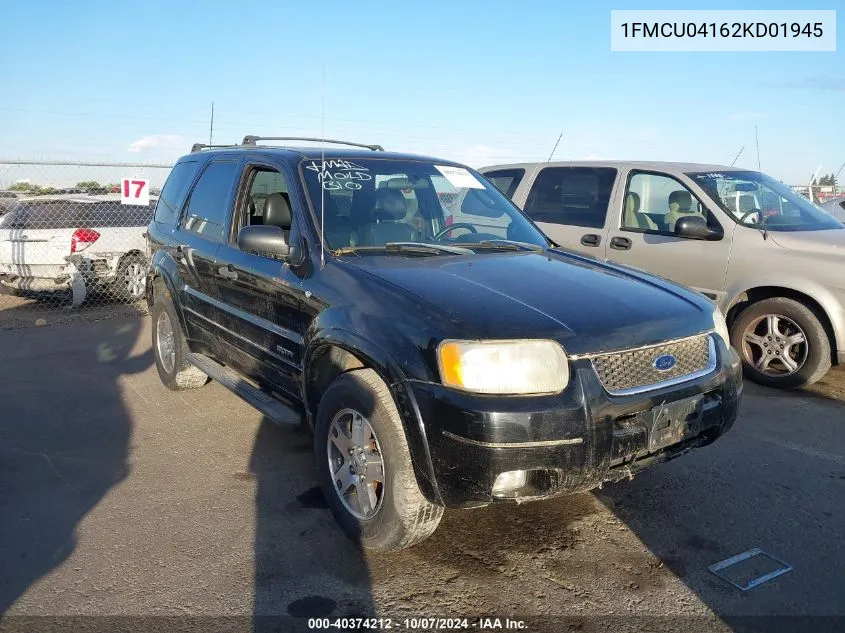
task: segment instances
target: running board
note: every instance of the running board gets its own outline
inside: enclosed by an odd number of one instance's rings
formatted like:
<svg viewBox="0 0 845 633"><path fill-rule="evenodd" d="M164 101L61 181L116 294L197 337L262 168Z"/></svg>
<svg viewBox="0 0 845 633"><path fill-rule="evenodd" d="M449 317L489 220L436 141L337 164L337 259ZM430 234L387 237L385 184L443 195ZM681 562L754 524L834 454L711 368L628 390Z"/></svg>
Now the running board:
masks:
<svg viewBox="0 0 845 633"><path fill-rule="evenodd" d="M234 371L220 364L203 354L189 353L187 360L211 378L231 391L277 424L297 426L302 422L300 414L280 401L268 395L247 381Z"/></svg>

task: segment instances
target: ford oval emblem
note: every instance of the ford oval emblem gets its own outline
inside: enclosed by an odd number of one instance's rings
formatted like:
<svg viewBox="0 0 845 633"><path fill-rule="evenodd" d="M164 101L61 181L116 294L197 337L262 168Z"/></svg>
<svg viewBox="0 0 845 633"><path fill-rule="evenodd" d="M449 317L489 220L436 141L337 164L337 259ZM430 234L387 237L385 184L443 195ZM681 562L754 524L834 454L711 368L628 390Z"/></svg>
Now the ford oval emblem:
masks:
<svg viewBox="0 0 845 633"><path fill-rule="evenodd" d="M653 367L658 371L663 372L667 371L671 369L675 366L677 361L675 356L669 354L665 354L657 357L653 362Z"/></svg>

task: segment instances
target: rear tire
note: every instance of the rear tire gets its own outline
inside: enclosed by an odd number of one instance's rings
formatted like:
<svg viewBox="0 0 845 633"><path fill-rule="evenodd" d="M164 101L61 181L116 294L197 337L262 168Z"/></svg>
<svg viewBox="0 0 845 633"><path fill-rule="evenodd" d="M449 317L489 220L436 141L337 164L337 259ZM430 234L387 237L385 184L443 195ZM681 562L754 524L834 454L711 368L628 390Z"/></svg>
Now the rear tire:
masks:
<svg viewBox="0 0 845 633"><path fill-rule="evenodd" d="M783 389L795 389L815 383L827 373L831 366L831 350L829 338L820 320L810 308L795 300L782 297L775 297L751 304L740 313L731 328L731 345L741 355L744 375L750 380L766 386ZM794 344L789 341L802 341ZM787 355L786 362L782 359Z"/></svg>
<svg viewBox="0 0 845 633"><path fill-rule="evenodd" d="M116 272L114 281L111 287L111 291L118 300L130 303L135 303L144 299L146 294L146 285L147 263L145 258L138 254L126 255L119 263Z"/></svg>
<svg viewBox="0 0 845 633"><path fill-rule="evenodd" d="M388 388L374 370L365 368L346 372L333 381L320 401L316 418L314 442L319 480L332 513L345 532L365 549L382 552L391 552L415 545L430 536L438 526L444 509L427 501L417 484L404 431L398 411ZM350 419L350 437L339 443L349 446L349 455L354 455L356 442L352 428L361 418L368 431L362 436L366 451L358 453L370 457L370 463L357 461L338 449L335 430L344 426L345 415ZM358 484L350 484L348 496L342 496L337 482L344 477L355 479L352 471L362 473L365 478L362 482L375 481L378 485L372 502L364 509L358 500ZM381 469L372 469L372 462L381 463Z"/></svg>
<svg viewBox="0 0 845 633"><path fill-rule="evenodd" d="M152 325L152 341L156 367L162 383L170 390L178 391L202 387L211 380L206 374L186 361L189 349L173 304L168 295L156 298L151 311Z"/></svg>

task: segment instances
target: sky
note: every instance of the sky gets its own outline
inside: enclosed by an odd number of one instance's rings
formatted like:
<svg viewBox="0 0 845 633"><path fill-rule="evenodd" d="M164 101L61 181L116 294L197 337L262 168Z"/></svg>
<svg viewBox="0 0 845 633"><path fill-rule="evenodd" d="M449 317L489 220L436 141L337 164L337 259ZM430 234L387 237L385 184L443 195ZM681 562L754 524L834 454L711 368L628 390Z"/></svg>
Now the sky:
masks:
<svg viewBox="0 0 845 633"><path fill-rule="evenodd" d="M823 173L835 172L845 159L845 0L816 0L812 9L838 9L837 52L695 53L610 52L610 9L678 9L678 2L451 1L431 0L425 3L234 1L149 0L142 2L31 0L4 4L0 35L4 53L0 71L0 159L48 159L171 162L188 151L193 142L208 142L211 103L215 110L213 140L218 143L238 142L245 134L318 136L381 144L388 149L429 154L478 166L548 158L558 136L562 134L554 159L627 159L730 163L743 146L737 165L756 168L755 124L758 129L761 170L792 184L806 183L821 164ZM734 9L801 9L803 1L730 2L710 0L683 8Z"/></svg>

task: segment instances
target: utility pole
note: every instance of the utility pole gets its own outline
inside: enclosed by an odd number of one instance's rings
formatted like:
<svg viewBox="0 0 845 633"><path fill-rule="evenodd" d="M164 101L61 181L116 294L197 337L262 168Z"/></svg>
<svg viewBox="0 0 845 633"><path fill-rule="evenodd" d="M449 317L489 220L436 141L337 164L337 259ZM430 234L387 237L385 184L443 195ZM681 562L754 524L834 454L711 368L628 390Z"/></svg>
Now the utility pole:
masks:
<svg viewBox="0 0 845 633"><path fill-rule="evenodd" d="M214 113L214 103L212 100L211 109L210 127L209 138L209 145L212 145L213 141L213 135Z"/></svg>

